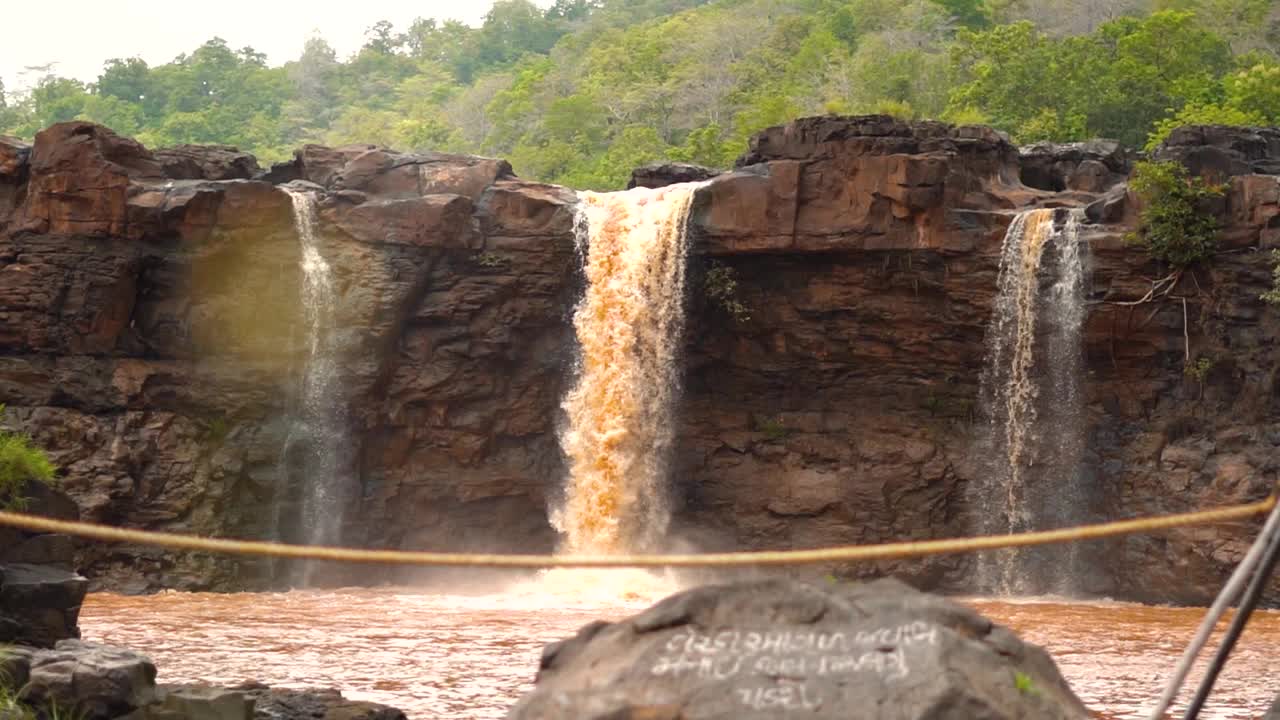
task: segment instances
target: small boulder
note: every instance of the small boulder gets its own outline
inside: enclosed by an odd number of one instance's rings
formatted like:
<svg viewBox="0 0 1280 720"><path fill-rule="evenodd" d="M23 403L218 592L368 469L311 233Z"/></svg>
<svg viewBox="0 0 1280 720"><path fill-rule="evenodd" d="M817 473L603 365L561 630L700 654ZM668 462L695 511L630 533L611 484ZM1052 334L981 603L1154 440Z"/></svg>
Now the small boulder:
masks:
<svg viewBox="0 0 1280 720"><path fill-rule="evenodd" d="M966 607L890 580L820 587L789 581L771 580L701 588L674 595L638 615L618 623L592 622L571 639L550 645L544 651L535 686L509 713L509 720L640 718L761 720L797 714L816 719L982 719L1027 718L1084 720L1089 713L1064 681L1050 655Z"/></svg>
<svg viewBox="0 0 1280 720"><path fill-rule="evenodd" d="M156 702L146 707L139 720L254 720L254 700L242 692L225 688L196 685L172 685L159 688Z"/></svg>

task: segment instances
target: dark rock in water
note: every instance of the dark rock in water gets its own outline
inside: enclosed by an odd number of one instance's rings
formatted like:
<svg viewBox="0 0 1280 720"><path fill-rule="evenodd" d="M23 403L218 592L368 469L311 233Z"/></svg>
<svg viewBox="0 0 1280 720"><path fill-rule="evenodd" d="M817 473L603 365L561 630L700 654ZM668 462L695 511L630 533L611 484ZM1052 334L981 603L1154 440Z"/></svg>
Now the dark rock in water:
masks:
<svg viewBox="0 0 1280 720"><path fill-rule="evenodd" d="M79 637L77 624L80 607L88 587L87 579L75 573L52 566L24 564L0 565L0 642L27 644L42 647L51 647L60 640Z"/></svg>
<svg viewBox="0 0 1280 720"><path fill-rule="evenodd" d="M1089 713L1067 685L1048 653L959 604L914 590L895 580L820 588L784 580L704 587L673 596L638 615L618 623L592 623L567 640L545 648L535 688L511 710L509 720L576 718L764 719L799 713L812 718L966 718L1087 718Z"/></svg>
<svg viewBox="0 0 1280 720"><path fill-rule="evenodd" d="M155 698L156 667L147 656L123 648L65 640L58 643L55 649L38 651L31 655L28 680L18 694L20 700L37 707L53 705L85 720L103 720L119 717L151 703Z"/></svg>
<svg viewBox="0 0 1280 720"><path fill-rule="evenodd" d="M689 163L672 162L647 165L633 170L626 189L632 189L637 187L652 188L659 188L680 183L705 181L720 175L721 171Z"/></svg>
<svg viewBox="0 0 1280 720"><path fill-rule="evenodd" d="M232 689L242 692L255 701L254 710L254 720L405 720L405 714L398 709L375 703L347 700L335 689L288 690L274 689L258 684L247 684Z"/></svg>
<svg viewBox="0 0 1280 720"><path fill-rule="evenodd" d="M1262 720L1280 720L1280 696L1277 696L1275 701L1264 718Z"/></svg>

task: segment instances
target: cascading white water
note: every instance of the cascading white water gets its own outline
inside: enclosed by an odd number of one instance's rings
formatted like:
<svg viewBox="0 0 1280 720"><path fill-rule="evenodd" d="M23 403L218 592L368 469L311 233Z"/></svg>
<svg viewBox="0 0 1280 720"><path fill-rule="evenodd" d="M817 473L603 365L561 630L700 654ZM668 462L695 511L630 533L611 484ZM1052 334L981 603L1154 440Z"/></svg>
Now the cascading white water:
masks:
<svg viewBox="0 0 1280 720"><path fill-rule="evenodd" d="M681 184L659 189L638 189L613 193L581 193L577 221L579 249L583 256L587 287L573 319L580 350L577 382L561 403L569 421L560 436L570 473L563 506L553 511L553 523L565 536L564 551L609 554L649 547L665 532L669 515L665 483L666 466L673 437L673 406L679 379L679 353L682 335L688 213L698 184Z"/></svg>
<svg viewBox="0 0 1280 720"><path fill-rule="evenodd" d="M1006 233L1000 261L997 297L987 335L987 353L981 383L982 414L988 421L981 431L977 452L985 467L976 484L982 534L1000 534L1067 525L1082 520L1086 503L1080 481L1085 421L1080 386L1082 362L1081 332L1085 316L1085 252L1079 236L1081 212L1070 211L1059 225L1052 209L1035 209L1018 214ZM979 581L985 590L1011 594L1034 592L1070 592L1073 588L1074 551L1008 551L979 558ZM1056 252L1045 262L1045 245L1052 245Z"/></svg>
<svg viewBox="0 0 1280 720"><path fill-rule="evenodd" d="M339 538L346 495L340 458L345 438L345 412L340 396L335 334L336 326L336 302L331 269L320 250L316 235L316 200L312 193L287 189L292 202L295 229L300 243L301 302L306 328L307 355L302 373L295 421L286 445L286 455L295 444L301 444L301 488L300 537L309 544L336 544ZM311 584L312 566L308 564L303 573L303 584Z"/></svg>

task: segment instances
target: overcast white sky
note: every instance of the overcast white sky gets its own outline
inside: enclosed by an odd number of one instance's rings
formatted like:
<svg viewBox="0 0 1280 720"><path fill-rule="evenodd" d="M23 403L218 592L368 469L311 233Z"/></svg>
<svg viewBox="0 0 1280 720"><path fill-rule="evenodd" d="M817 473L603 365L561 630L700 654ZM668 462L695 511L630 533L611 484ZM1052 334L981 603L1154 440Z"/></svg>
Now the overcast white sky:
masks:
<svg viewBox="0 0 1280 720"><path fill-rule="evenodd" d="M270 65L277 65L298 56L306 39L316 32L329 41L343 58L360 47L365 30L379 20L390 20L401 31L416 17L453 18L477 25L492 4L492 0L286 0L214 0L210 2L157 2L153 0L59 0L52 2L6 3L3 12L4 36L0 44L0 76L11 91L39 79L22 68L56 62L55 73L88 81L95 80L105 59L138 56L153 65L162 64L218 35L235 49L248 45L267 54Z"/></svg>

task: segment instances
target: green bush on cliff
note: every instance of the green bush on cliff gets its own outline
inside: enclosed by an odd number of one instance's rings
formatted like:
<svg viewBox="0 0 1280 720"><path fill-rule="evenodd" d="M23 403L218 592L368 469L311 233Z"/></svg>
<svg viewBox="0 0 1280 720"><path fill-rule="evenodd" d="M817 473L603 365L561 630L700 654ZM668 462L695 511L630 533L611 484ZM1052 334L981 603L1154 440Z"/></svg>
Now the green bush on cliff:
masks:
<svg viewBox="0 0 1280 720"><path fill-rule="evenodd" d="M22 510L27 499L20 494L27 481L49 482L53 478L55 469L52 463L44 452L33 445L27 436L10 432L0 431L0 511ZM0 414L5 409L0 404Z"/></svg>
<svg viewBox="0 0 1280 720"><path fill-rule="evenodd" d="M1177 162L1137 162L1130 184L1144 204L1140 216L1140 231L1129 236L1130 241L1144 248L1154 257L1179 270L1211 256L1216 248L1219 222L1203 208L1207 200L1222 194L1223 187L1206 182L1203 178L1189 176L1186 168Z"/></svg>
<svg viewBox="0 0 1280 720"><path fill-rule="evenodd" d="M713 261L706 274L704 282L704 290L707 297L714 305L738 322L747 322L750 318L750 309L738 299L736 274L733 269L718 262Z"/></svg>

